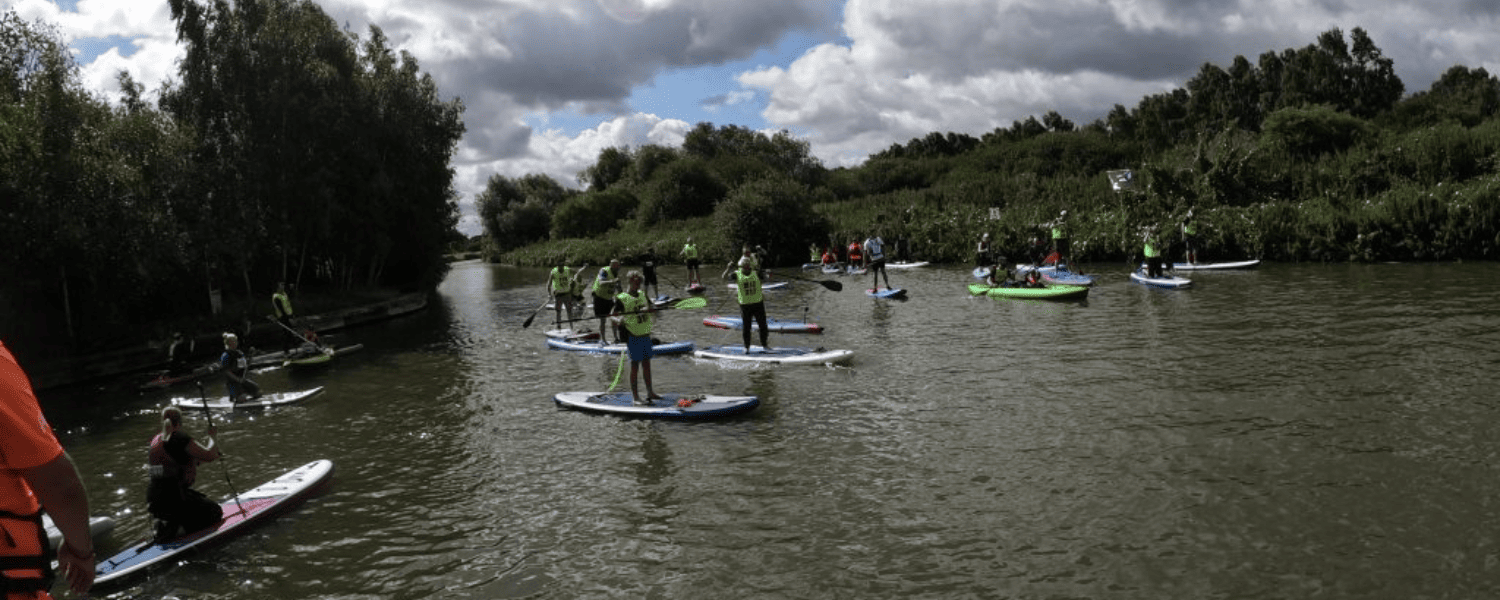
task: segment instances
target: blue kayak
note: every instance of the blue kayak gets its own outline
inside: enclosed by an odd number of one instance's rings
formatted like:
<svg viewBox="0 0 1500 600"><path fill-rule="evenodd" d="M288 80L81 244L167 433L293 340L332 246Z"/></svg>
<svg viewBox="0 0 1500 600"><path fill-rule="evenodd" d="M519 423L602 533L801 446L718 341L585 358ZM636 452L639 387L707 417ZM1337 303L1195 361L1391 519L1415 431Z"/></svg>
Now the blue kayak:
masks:
<svg viewBox="0 0 1500 600"><path fill-rule="evenodd" d="M1137 270L1130 273L1130 278L1133 282L1154 287L1169 289L1178 289L1190 287L1192 283L1190 279L1168 275L1160 277L1148 277L1144 270Z"/></svg>

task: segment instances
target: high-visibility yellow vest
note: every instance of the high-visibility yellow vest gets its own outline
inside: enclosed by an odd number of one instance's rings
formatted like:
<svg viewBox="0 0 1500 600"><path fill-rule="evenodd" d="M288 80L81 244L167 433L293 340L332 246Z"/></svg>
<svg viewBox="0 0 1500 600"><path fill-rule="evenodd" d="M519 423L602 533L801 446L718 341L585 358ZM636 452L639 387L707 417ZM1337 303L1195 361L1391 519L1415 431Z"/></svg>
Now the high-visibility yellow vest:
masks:
<svg viewBox="0 0 1500 600"><path fill-rule="evenodd" d="M756 272L752 267L750 274L746 274L738 270L735 271L737 295L739 304L743 305L761 302L763 299L760 280Z"/></svg>
<svg viewBox="0 0 1500 600"><path fill-rule="evenodd" d="M626 293L619 294L615 297L623 306L621 321L632 336L649 336L652 329L652 315L645 309L650 305L643 290L636 294Z"/></svg>

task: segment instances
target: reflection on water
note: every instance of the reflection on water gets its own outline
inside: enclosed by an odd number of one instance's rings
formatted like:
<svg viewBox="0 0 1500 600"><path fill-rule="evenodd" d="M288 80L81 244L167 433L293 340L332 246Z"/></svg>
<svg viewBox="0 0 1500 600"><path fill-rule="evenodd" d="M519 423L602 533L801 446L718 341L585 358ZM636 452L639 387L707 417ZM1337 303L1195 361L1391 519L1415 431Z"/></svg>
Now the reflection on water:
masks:
<svg viewBox="0 0 1500 600"><path fill-rule="evenodd" d="M213 495L253 485L315 458L332 458L338 468L330 491L252 533L113 594L117 597L571 598L590 597L939 598L1486 597L1498 587L1494 461L1500 449L1490 375L1498 359L1494 265L1269 266L1256 272L1198 274L1193 290L1165 291L1133 285L1105 264L1087 301L1055 303L969 297L966 268L892 271L892 284L911 290L908 302L873 300L850 278L840 294L810 283L767 295L771 316L820 321L829 333L815 337L778 336L783 343L854 349L852 367L743 367L668 356L652 361L658 390L760 395L764 404L750 415L705 424L626 420L560 410L549 399L557 391L608 387L619 362L546 350L539 327L520 327L544 299L544 271L458 264L426 312L337 335L366 349L315 373L263 373L267 391L325 384L328 393L301 406L222 418L220 438L231 459L207 467L200 486ZM95 509L121 518L110 550L143 533L141 463L157 410L170 396L92 390L44 398L87 480ZM738 344L739 333L701 326L710 310L663 313L658 337ZM709 306L731 307L715 288Z"/></svg>

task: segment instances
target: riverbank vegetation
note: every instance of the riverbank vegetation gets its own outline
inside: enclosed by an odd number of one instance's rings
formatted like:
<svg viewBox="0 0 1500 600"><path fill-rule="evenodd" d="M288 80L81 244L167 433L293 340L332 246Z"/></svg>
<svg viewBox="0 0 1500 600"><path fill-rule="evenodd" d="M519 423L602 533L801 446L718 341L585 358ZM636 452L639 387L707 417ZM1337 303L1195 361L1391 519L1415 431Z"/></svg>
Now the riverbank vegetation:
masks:
<svg viewBox="0 0 1500 600"><path fill-rule="evenodd" d="M185 55L157 103L142 97L143 87L121 72L122 96L112 103L83 90L73 58L55 27L23 21L12 11L0 12L0 234L11 246L0 262L0 338L32 358L78 354L145 337L165 338L168 328L204 321L223 327L269 313L269 298L277 282L287 282L308 298L361 297L384 290L431 290L447 271L446 255L455 240L456 200L449 163L463 130L461 102L444 99L412 55L391 51L381 30L373 27L363 38L341 28L314 3L306 0L241 0L231 3L168 0Z"/></svg>
<svg viewBox="0 0 1500 600"><path fill-rule="evenodd" d="M938 132L889 147L857 167L826 169L809 155L807 144L790 137L701 122L679 147L608 148L578 178L587 189L571 191L545 177L493 178L479 201L492 260L517 264L600 263L615 255L629 260L648 244L672 259L690 234L721 260L734 256L743 242L765 244L775 264L802 263L810 243L842 245L873 233L908 240L914 257L941 262L969 262L980 234L989 232L1002 252L1017 258L1066 209L1075 258L1085 261L1127 260L1139 251L1142 231L1155 226L1171 238L1190 209L1212 259L1257 258L1282 261L1492 260L1500 256L1500 81L1481 68L1451 67L1427 90L1408 95L1394 68L1363 30L1355 28L1348 38L1332 29L1306 47L1266 52L1255 62L1237 56L1227 68L1206 63L1185 87L1144 98L1132 109L1119 104L1104 118L1079 127L1056 112L1022 119L979 137Z"/></svg>

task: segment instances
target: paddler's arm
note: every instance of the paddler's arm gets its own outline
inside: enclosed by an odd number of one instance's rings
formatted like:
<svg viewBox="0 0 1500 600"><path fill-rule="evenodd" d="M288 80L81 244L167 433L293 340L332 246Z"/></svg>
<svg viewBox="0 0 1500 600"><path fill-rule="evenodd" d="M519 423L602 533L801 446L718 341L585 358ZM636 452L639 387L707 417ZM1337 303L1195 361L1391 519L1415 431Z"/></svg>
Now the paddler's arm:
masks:
<svg viewBox="0 0 1500 600"><path fill-rule="evenodd" d="M737 265L733 262L729 262L726 269L722 274L721 277L726 280L731 279L730 275L735 269Z"/></svg>
<svg viewBox="0 0 1500 600"><path fill-rule="evenodd" d="M70 457L65 451L43 465L20 470L22 475L65 539L57 554L60 569L65 575L71 590L78 595L87 592L94 580L94 549L89 528L89 508L86 490Z"/></svg>
<svg viewBox="0 0 1500 600"><path fill-rule="evenodd" d="M195 459L202 462L211 462L221 457L222 453L215 441L214 436L218 434L216 428L211 426L208 431L208 435L205 439L206 443L195 440L186 447L187 452Z"/></svg>

